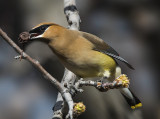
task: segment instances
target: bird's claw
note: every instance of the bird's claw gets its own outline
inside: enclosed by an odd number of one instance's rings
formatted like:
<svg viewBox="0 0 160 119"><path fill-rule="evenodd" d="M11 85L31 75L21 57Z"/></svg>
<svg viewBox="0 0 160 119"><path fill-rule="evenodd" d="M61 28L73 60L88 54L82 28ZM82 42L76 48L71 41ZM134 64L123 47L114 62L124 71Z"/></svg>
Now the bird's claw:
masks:
<svg viewBox="0 0 160 119"><path fill-rule="evenodd" d="M85 90L79 88L75 90L78 92L83 93L84 91Z"/></svg>
<svg viewBox="0 0 160 119"><path fill-rule="evenodd" d="M78 82L84 80L82 79L81 79L75 83L74 87L75 91L82 93L84 92L84 90L80 88L80 83Z"/></svg>
<svg viewBox="0 0 160 119"><path fill-rule="evenodd" d="M79 92L82 93L84 92L84 90L74 85L70 90L71 95L74 96Z"/></svg>

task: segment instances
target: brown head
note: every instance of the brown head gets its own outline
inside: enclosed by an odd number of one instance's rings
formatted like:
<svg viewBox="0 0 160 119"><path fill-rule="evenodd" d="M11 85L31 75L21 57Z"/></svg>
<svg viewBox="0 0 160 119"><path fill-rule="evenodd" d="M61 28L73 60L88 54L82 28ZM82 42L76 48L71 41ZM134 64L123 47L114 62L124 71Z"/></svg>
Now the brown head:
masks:
<svg viewBox="0 0 160 119"><path fill-rule="evenodd" d="M52 23L40 23L40 24L36 26L31 30L29 31L30 37L31 40L42 39L41 41L48 42L55 39L57 37L59 37L65 28L56 24Z"/></svg>

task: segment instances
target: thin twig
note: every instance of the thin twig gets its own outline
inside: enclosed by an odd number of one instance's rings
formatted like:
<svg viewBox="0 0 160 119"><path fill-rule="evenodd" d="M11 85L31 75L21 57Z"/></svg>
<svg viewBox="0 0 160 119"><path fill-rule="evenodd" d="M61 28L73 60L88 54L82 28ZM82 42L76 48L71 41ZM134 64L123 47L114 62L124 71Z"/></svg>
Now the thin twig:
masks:
<svg viewBox="0 0 160 119"><path fill-rule="evenodd" d="M64 88L65 87L62 87L60 83L46 71L40 64L37 60L33 59L27 54L24 52L23 51L23 50L12 41L2 29L0 29L0 34L5 41L7 41L10 45L11 46L15 49L14 50L20 54L22 54L22 56L32 64L38 69L39 69L40 72L44 74L42 75L46 75L44 76L48 78L46 79L48 79L55 85L58 90L58 91L63 92Z"/></svg>
<svg viewBox="0 0 160 119"><path fill-rule="evenodd" d="M74 105L73 102L71 95L68 90L67 88L66 88L58 81L47 72L40 64L37 60L33 59L27 54L24 52L23 51L20 47L15 44L11 38L9 38L5 32L0 28L0 34L3 39L8 42L9 45L13 47L16 52L22 55L23 58L27 60L41 72L44 76L46 78L52 82L57 89L61 94L64 99L67 103L70 108L73 108ZM69 110L70 119L73 119L73 111L71 110Z"/></svg>
<svg viewBox="0 0 160 119"><path fill-rule="evenodd" d="M110 89L126 88L129 88L129 84L130 84L128 77L124 74L121 74L120 76L116 78L113 82L107 82L103 83L102 81L100 81L87 80L87 81L82 80L78 80L75 84L75 86L74 84L76 90L80 92L83 90L79 88L81 87L84 86L92 86L96 88L100 91L105 92L109 90Z"/></svg>

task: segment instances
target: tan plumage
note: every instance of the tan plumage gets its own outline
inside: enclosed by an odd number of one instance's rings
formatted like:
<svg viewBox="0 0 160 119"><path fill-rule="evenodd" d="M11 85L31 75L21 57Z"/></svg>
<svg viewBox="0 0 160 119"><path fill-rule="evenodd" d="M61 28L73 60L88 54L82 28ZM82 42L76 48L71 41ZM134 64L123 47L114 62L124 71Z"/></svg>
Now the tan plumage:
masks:
<svg viewBox="0 0 160 119"><path fill-rule="evenodd" d="M78 76L83 78L96 77L102 77L106 79L112 80L119 76L121 74L121 70L117 63L115 59L119 60L125 63L129 67L133 70L133 68L127 61L120 57L118 53L101 39L91 34L79 31L70 30L56 24L52 23L42 23L35 27L29 32L30 34L30 39L38 39L42 41L47 43L52 50L57 56L63 65L74 73ZM130 106L134 107L141 102L139 100L129 89L125 88L120 90Z"/></svg>
<svg viewBox="0 0 160 119"><path fill-rule="evenodd" d="M65 28L54 24L49 27L48 27L47 31L51 31L49 32L44 32L41 37L47 39L51 40L47 43L52 50L58 57L64 66L66 67L77 75L84 78L93 77L101 77L105 76L105 75L106 70L110 74L105 77L108 77L113 76L115 71L116 65L116 64L115 60L111 57L103 53L93 49L97 48L100 49L100 48L105 50L111 48L104 41L97 37L91 34L83 32L70 30Z"/></svg>
<svg viewBox="0 0 160 119"><path fill-rule="evenodd" d="M71 30L65 28L56 24L52 23L42 23L30 30L30 33L34 34L37 33L36 37L33 35L32 39L34 39L41 38L42 40L47 42L49 46L52 50L58 57L59 58L63 65L76 74L77 76L85 78L92 77L105 77L109 78L112 77L112 79L115 75L115 71L117 64L114 58L118 59L126 63L131 67L131 65L129 65L127 61L126 61L122 58L118 56L118 53L101 39L91 34L79 31Z"/></svg>

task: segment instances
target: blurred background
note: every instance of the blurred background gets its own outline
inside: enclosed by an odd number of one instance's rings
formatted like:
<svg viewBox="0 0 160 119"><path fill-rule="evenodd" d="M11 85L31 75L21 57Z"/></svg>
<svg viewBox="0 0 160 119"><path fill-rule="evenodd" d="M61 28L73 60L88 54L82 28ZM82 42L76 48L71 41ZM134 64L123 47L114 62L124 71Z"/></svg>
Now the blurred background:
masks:
<svg viewBox="0 0 160 119"><path fill-rule="evenodd" d="M87 118L97 119L160 119L160 82L159 78L160 56L160 8L157 0L77 0L77 7L79 11L82 22L81 25L81 30L87 32L97 35L113 47L123 57L127 60L134 66L136 70L131 70L123 64L121 64L124 73L128 75L131 80L131 84L130 86L133 91L141 100L143 104L143 108L136 110L131 110L130 108L121 95L117 90L111 90L106 93L102 93L91 87L84 88L85 92L79 95L75 98L76 102L83 101L87 108L86 112L79 117L81 119L89 119ZM0 37L0 119L51 119L53 114L52 109L55 103L57 95L57 91L52 84L41 75L31 64L24 60L20 61L14 59L14 56L19 55ZM29 30L36 25L42 22L53 22L61 25L67 27L67 23L63 11L63 0L0 0L0 26L18 45L18 36L21 32ZM47 71L60 81L63 75L64 67L59 62L56 57L46 45L40 42L35 42L27 46L26 51L32 57L40 61Z"/></svg>

